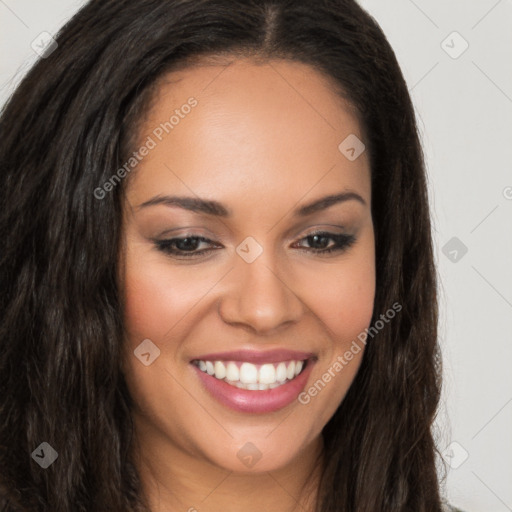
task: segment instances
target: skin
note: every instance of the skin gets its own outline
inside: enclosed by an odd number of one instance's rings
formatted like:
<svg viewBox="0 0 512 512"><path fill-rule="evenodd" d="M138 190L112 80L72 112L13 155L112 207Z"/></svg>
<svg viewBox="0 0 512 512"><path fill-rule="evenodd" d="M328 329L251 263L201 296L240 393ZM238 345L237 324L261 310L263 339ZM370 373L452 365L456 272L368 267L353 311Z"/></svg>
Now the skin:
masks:
<svg viewBox="0 0 512 512"><path fill-rule="evenodd" d="M321 431L343 399L358 370L364 350L360 351L306 406L296 401L275 413L251 414L234 411L214 399L203 386L189 360L208 352L244 349L262 350L282 348L315 352L317 359L305 389L317 381L370 323L375 291L375 262L369 161L366 152L350 162L337 147L351 133L363 139L357 118L324 76L305 64L279 60L261 64L249 59L231 59L228 64L210 61L167 74L140 131L141 142L192 96L199 102L140 162L127 183L120 274L125 305L126 349L122 367L137 408L133 411L136 433L134 456L153 512L191 511L230 512L313 510L316 485L323 458ZM139 205L160 194L198 197L219 201L234 214L228 219L161 204L145 207ZM161 252L153 241L186 236L204 236L215 243L213 252L186 260ZM364 201L347 200L303 218L293 217L292 210L321 197L347 191L358 193ZM305 237L317 230L354 235L356 241L346 249L321 256L312 251L335 245L334 239L309 240ZM149 339L161 350L158 358L145 367L133 353L143 339ZM250 235L264 250L251 264L242 259L235 249ZM262 458L250 469L236 455L248 441L257 447ZM195 252L213 247L201 242Z"/></svg>

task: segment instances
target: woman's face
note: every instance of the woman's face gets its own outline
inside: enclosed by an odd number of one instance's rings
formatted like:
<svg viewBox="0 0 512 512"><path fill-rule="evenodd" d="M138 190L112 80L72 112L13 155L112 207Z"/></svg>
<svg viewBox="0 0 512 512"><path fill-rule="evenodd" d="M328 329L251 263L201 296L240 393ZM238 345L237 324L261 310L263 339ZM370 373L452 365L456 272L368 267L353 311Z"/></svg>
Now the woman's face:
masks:
<svg viewBox="0 0 512 512"><path fill-rule="evenodd" d="M170 454L173 460L204 462L232 471L270 471L294 462L321 439L321 431L343 399L359 368L363 349L348 360L344 355L371 320L375 288L375 269L369 160L356 138L363 139L358 122L322 75L305 65L281 60L260 66L249 60L236 60L230 65L197 66L168 75L144 124L126 193L122 274L127 338L123 369L136 406L134 413L138 435L147 456ZM336 195L338 200L320 201Z"/></svg>

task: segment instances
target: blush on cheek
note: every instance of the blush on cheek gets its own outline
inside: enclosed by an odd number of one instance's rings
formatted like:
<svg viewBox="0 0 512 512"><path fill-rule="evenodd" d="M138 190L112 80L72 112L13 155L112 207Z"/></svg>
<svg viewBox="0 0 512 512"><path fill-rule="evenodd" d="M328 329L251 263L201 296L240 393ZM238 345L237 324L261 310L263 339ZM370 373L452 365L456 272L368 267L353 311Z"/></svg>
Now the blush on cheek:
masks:
<svg viewBox="0 0 512 512"><path fill-rule="evenodd" d="M346 340L349 343L368 327L371 321L374 306L375 284L372 271L367 274L358 274L355 278L353 282L346 282L341 290L339 288L334 290L331 294L324 295L323 301L324 321L332 331L337 334L338 339Z"/></svg>
<svg viewBox="0 0 512 512"><path fill-rule="evenodd" d="M139 344L143 339L149 338L157 344L163 344L171 337L179 337L179 333L187 327L192 318L189 314L197 306L201 299L212 285L208 279L192 279L189 273L171 273L166 266L149 261L142 264L128 266L125 283L125 322L126 330L135 346Z"/></svg>
<svg viewBox="0 0 512 512"><path fill-rule="evenodd" d="M148 338L157 343L161 342L173 327L177 320L186 313L188 303L175 287L166 286L160 274L160 279L153 275L145 273L139 269L127 273L125 292L125 310L124 315L126 330L135 344L139 343L144 339Z"/></svg>

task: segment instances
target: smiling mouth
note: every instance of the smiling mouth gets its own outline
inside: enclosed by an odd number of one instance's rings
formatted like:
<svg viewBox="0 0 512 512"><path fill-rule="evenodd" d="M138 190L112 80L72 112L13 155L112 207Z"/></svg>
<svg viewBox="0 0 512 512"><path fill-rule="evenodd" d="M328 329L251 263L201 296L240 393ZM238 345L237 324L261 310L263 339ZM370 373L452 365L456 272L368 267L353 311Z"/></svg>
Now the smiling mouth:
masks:
<svg viewBox="0 0 512 512"><path fill-rule="evenodd" d="M308 363L308 359L302 360L292 360L273 363L255 364L249 362L235 361L221 361L197 360L197 359L190 362L201 371L236 388L254 391L263 391L279 387L292 381L303 372Z"/></svg>

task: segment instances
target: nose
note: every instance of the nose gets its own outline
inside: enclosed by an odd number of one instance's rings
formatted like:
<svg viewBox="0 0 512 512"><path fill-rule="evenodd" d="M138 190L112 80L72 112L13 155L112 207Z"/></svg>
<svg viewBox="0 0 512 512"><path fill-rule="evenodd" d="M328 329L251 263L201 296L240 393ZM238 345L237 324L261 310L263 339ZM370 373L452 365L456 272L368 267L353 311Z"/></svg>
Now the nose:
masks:
<svg viewBox="0 0 512 512"><path fill-rule="evenodd" d="M241 325L259 334L270 334L280 329L285 325L290 325L297 322L305 310L305 305L293 289L293 284L288 273L274 270L276 266L269 255L267 258L265 250L254 262L248 263L238 256L233 271L229 273L230 285L225 290L219 304L219 314L226 323L234 325Z"/></svg>

